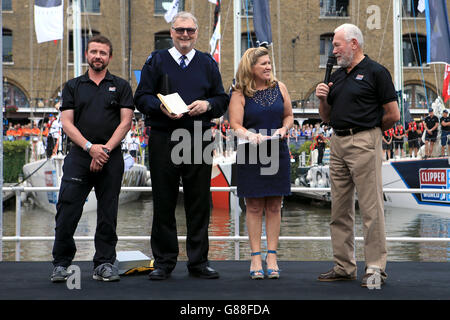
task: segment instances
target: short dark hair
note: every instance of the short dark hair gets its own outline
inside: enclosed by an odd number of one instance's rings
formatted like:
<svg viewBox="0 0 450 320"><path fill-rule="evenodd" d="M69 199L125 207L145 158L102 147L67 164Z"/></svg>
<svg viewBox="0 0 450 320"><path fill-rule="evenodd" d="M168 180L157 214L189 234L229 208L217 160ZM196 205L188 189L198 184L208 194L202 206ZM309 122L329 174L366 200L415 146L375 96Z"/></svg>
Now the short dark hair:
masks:
<svg viewBox="0 0 450 320"><path fill-rule="evenodd" d="M86 51L88 51L89 45L92 42L105 44L109 46L110 50L109 55L112 56L113 50L112 44L110 40L106 37L102 35L99 34L94 36L89 39L86 47Z"/></svg>

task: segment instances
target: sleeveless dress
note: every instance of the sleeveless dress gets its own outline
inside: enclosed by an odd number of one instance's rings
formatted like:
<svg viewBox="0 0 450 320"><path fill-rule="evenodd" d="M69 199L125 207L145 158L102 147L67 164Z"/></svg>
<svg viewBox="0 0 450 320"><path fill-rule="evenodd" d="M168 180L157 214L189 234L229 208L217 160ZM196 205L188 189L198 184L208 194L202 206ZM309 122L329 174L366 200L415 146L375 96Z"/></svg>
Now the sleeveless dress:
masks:
<svg viewBox="0 0 450 320"><path fill-rule="evenodd" d="M239 144L237 152L237 192L239 197L252 198L256 198L270 196L283 196L291 194L290 187L290 159L289 150L286 139L281 140L278 139L274 140L268 140L257 146L249 143ZM282 127L283 116L284 112L284 101L278 83L275 87L257 91L253 97L245 97L243 125L246 129L270 136L278 129ZM276 150L271 150L274 148L278 149L278 157Z"/></svg>

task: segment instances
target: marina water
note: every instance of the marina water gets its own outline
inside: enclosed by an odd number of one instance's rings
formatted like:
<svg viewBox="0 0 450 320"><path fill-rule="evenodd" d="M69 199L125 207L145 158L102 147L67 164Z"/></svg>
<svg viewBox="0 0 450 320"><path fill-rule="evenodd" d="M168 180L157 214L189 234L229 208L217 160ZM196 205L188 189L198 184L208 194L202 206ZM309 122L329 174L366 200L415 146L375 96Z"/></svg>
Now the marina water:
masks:
<svg viewBox="0 0 450 320"><path fill-rule="evenodd" d="M330 207L297 198L285 198L282 211L281 236L329 237ZM386 236L391 237L450 237L450 212L447 216L403 209L385 208ZM143 193L139 200L119 206L117 236L149 236L151 230L153 203L151 194ZM450 247L448 243L419 242L388 242L388 261L430 261L437 262L450 261ZM283 240L279 242L278 256L280 260L319 261L317 260L332 261L331 241L315 240L311 241ZM54 214L42 210L35 206L23 204L21 222L22 223L21 236L54 236ZM51 261L53 241L21 241L20 246L20 261ZM232 215L228 210L213 208L209 231L211 236L234 236L234 224L231 219ZM235 260L234 241L215 240L210 242L209 260ZM96 228L96 212L84 212L76 231L76 236L93 236ZM138 250L151 257L150 241L126 241L118 241L117 251L131 251ZM77 252L74 260L83 261L91 261L94 253L94 241L77 241ZM15 236L15 208L4 208L3 236ZM179 198L176 213L178 236L186 236L186 225L182 197ZM3 261L12 261L16 259L15 242L3 242ZM241 260L249 260L250 254L248 242L244 240L239 243ZM361 217L357 209L356 213L355 234L358 238L363 236ZM364 260L363 242L356 241L356 257L358 261ZM240 236L247 236L244 211L240 215ZM180 240L180 261L186 260L185 242ZM262 243L262 252L266 251L265 242Z"/></svg>

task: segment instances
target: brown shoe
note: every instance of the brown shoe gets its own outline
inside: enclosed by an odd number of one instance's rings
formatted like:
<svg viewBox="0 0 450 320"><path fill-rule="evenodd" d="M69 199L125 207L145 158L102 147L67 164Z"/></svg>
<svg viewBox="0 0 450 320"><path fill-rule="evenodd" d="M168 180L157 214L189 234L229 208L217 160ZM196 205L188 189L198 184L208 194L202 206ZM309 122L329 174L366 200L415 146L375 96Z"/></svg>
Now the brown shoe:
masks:
<svg viewBox="0 0 450 320"><path fill-rule="evenodd" d="M387 274L383 271L378 270L380 269L367 269L366 273L363 278L361 284L362 287L366 287L370 289L381 289L381 284L382 286L385 282L387 277Z"/></svg>
<svg viewBox="0 0 450 320"><path fill-rule="evenodd" d="M333 268L327 272L320 274L318 278L319 281L327 282L338 281L347 281L356 280L356 276L354 275L341 275L335 272L334 268Z"/></svg>

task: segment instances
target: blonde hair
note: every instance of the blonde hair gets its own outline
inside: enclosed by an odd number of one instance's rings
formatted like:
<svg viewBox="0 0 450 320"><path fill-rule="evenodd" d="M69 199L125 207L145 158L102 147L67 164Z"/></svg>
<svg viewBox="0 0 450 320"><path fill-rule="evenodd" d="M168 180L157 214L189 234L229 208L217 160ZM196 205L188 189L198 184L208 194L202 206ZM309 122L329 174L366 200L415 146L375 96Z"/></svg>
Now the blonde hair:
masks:
<svg viewBox="0 0 450 320"><path fill-rule="evenodd" d="M255 81L253 77L252 67L256 64L259 58L265 56L269 56L269 52L267 48L263 47L258 47L256 48L251 48L247 49L242 57L240 62L238 68L235 79L236 81L235 85L233 85L233 90L237 90L242 92L246 96L251 97L255 94L256 90ZM270 81L269 79L266 84L270 87L274 87L277 81L272 72L271 73Z"/></svg>

